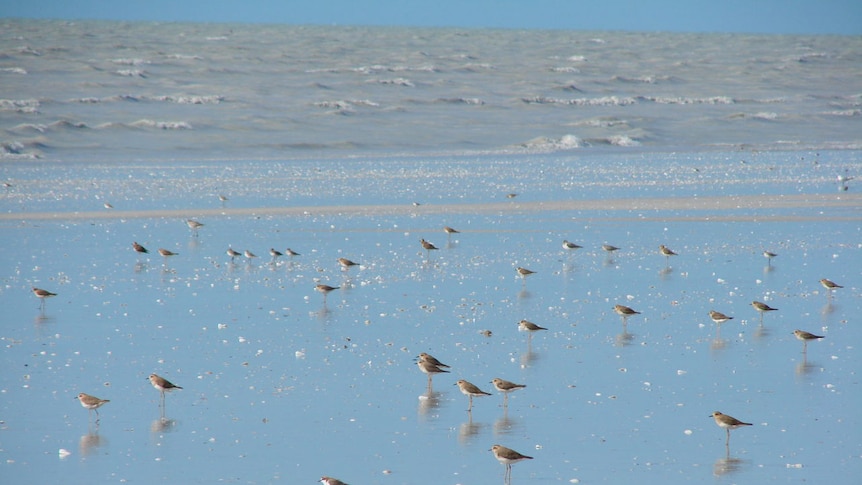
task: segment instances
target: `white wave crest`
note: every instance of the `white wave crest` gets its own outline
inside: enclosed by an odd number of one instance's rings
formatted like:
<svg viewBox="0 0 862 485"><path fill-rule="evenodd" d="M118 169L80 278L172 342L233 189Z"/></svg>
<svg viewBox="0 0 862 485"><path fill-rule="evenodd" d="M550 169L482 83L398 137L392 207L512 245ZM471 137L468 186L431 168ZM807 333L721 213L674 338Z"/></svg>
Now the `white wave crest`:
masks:
<svg viewBox="0 0 862 485"><path fill-rule="evenodd" d="M4 99L0 99L0 111L11 111L21 113L37 113L41 103L35 99L24 99L18 100Z"/></svg>
<svg viewBox="0 0 862 485"><path fill-rule="evenodd" d="M146 78L147 76L146 71L142 70L134 69L124 69L115 71L115 73L122 76L131 77L137 77Z"/></svg>
<svg viewBox="0 0 862 485"><path fill-rule="evenodd" d="M156 121L147 119L143 119L131 123L131 126L142 128L155 128L165 130L190 130L194 128L188 122L180 121Z"/></svg>
<svg viewBox="0 0 862 485"><path fill-rule="evenodd" d="M153 96L145 98L151 100L175 103L178 104L218 104L224 101L225 97L220 95L163 95L159 96Z"/></svg>
<svg viewBox="0 0 862 485"><path fill-rule="evenodd" d="M135 66L150 64L150 62L146 60L137 58L118 58L116 59L111 59L109 62L120 65Z"/></svg>
<svg viewBox="0 0 862 485"><path fill-rule="evenodd" d="M17 67L8 67L4 68L0 68L0 72L4 73L17 74L25 75L29 73L25 70L25 69Z"/></svg>
<svg viewBox="0 0 862 485"><path fill-rule="evenodd" d="M586 98L564 99L538 96L531 98L522 98L523 101L529 104L555 104L581 106L623 106L637 104L637 99L630 97L609 96L597 98Z"/></svg>
<svg viewBox="0 0 862 485"><path fill-rule="evenodd" d="M565 135L559 138L544 137L544 136L535 138L523 143L519 144L518 147L537 152L546 152L576 149L585 146L585 141L574 135Z"/></svg>

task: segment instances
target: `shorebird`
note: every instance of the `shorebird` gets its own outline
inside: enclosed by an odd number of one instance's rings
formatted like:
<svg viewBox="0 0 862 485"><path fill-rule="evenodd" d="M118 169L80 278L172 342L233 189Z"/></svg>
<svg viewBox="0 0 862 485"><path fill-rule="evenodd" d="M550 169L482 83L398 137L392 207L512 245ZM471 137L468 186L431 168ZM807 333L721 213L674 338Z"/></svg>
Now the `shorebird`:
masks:
<svg viewBox="0 0 862 485"><path fill-rule="evenodd" d="M231 262L234 262L236 257L240 256L242 254L232 249L232 247L230 247L226 250L226 254L231 257Z"/></svg>
<svg viewBox="0 0 862 485"><path fill-rule="evenodd" d="M423 361L442 368L450 368L450 366L443 363L434 357L427 353L424 352L419 354L417 358L419 361Z"/></svg>
<svg viewBox="0 0 862 485"><path fill-rule="evenodd" d="M443 229L444 231L447 235L447 239L450 239L452 234L456 234L461 232L449 226L444 226Z"/></svg>
<svg viewBox="0 0 862 485"><path fill-rule="evenodd" d="M296 252L290 248L286 248L285 253L286 254L290 257L292 258L292 257L301 255L301 254Z"/></svg>
<svg viewBox="0 0 862 485"><path fill-rule="evenodd" d="M324 284L318 284L315 286L315 290L323 294L324 296L324 303L325 305L328 293L332 291L341 288L339 287L334 287Z"/></svg>
<svg viewBox="0 0 862 485"><path fill-rule="evenodd" d="M107 403L111 400L104 400L88 394L84 393L80 393L75 397L80 401L81 406L89 410L95 410L97 417L97 421L98 423L99 415L98 408ZM88 417L90 414L88 410Z"/></svg>
<svg viewBox="0 0 862 485"><path fill-rule="evenodd" d="M434 364L428 360L423 360L420 355L417 365L420 370L428 376L428 388L430 389L432 385L432 375L439 373L448 373L449 371L445 370L438 365Z"/></svg>
<svg viewBox="0 0 862 485"><path fill-rule="evenodd" d="M421 246L425 249L429 259L430 259L430 251L440 249L433 244L427 241L424 238L420 240Z"/></svg>
<svg viewBox="0 0 862 485"><path fill-rule="evenodd" d="M469 400L468 412L471 412L472 408L472 399L475 395L477 397L491 395L490 393L483 391L473 384L465 380L461 379L455 383L459 388L462 393L468 396Z"/></svg>
<svg viewBox="0 0 862 485"><path fill-rule="evenodd" d="M340 480L331 477L323 476L318 482L324 485L349 485L344 482Z"/></svg>
<svg viewBox="0 0 862 485"><path fill-rule="evenodd" d="M153 387L160 391L161 399L161 406L164 407L165 399L165 391L169 392L175 389L184 389L181 387L175 385L169 381L155 374L151 374L148 378Z"/></svg>
<svg viewBox="0 0 862 485"><path fill-rule="evenodd" d="M524 283L526 282L526 277L535 273L536 272L522 267L517 267L516 270L517 272L521 277Z"/></svg>
<svg viewBox="0 0 862 485"><path fill-rule="evenodd" d="M722 313L712 310L709 313L710 318L717 324L720 324L732 319L735 317L728 316Z"/></svg>
<svg viewBox="0 0 862 485"><path fill-rule="evenodd" d="M275 248L270 248L270 250L269 251L272 257L272 261L275 262L279 257L283 256L283 253L274 249Z"/></svg>
<svg viewBox="0 0 862 485"><path fill-rule="evenodd" d="M802 340L804 345L803 348L803 353L807 353L807 344L809 340L816 340L821 339L826 337L820 336L804 331L798 329L793 332L797 339Z"/></svg>
<svg viewBox="0 0 862 485"><path fill-rule="evenodd" d="M762 254L768 261L768 265L771 266L771 262L772 258L776 257L778 255L775 253L771 252L767 250L764 250Z"/></svg>
<svg viewBox="0 0 862 485"><path fill-rule="evenodd" d="M494 386L499 392L503 393L504 397L504 407L507 407L508 394L519 389L527 387L526 385L518 384L498 378L494 378L491 382Z"/></svg>
<svg viewBox="0 0 862 485"><path fill-rule="evenodd" d="M176 253L164 248L159 248L158 251L159 254L167 259L168 257L178 255L178 253Z"/></svg>
<svg viewBox="0 0 862 485"><path fill-rule="evenodd" d="M244 250L244 257L250 260L257 258L257 255L248 250Z"/></svg>
<svg viewBox="0 0 862 485"><path fill-rule="evenodd" d="M145 254L150 252L145 248L145 247L134 241L132 246L135 251L139 253Z"/></svg>
<svg viewBox="0 0 862 485"><path fill-rule="evenodd" d="M45 305L45 299L50 297L57 296L57 294L40 288L32 287L32 291L35 296L40 299L40 309L44 309Z"/></svg>
<svg viewBox="0 0 862 485"><path fill-rule="evenodd" d="M660 245L659 248L660 253L666 257L666 265L669 265L669 257L679 255L664 245Z"/></svg>
<svg viewBox="0 0 862 485"><path fill-rule="evenodd" d="M608 253L611 253L621 249L617 247L609 244L602 244L602 249Z"/></svg>
<svg viewBox="0 0 862 485"><path fill-rule="evenodd" d="M353 266L357 266L358 264L346 258L340 257L342 258L338 258L338 262L342 267L343 270L348 270Z"/></svg>
<svg viewBox="0 0 862 485"><path fill-rule="evenodd" d="M613 309L616 313L620 315L622 319L623 325L627 325L627 318L633 315L640 314L641 312L636 311L629 307L622 305L617 304Z"/></svg>
<svg viewBox="0 0 862 485"><path fill-rule="evenodd" d="M502 464L506 465L506 470L503 482L508 483L511 478L511 470L512 464L525 460L532 459L534 457L527 456L513 450L500 445L493 445L489 451L493 452L496 459Z"/></svg>
<svg viewBox="0 0 862 485"><path fill-rule="evenodd" d="M762 302L756 301L752 301L751 306L760 313L760 322L762 325L764 313L772 311L777 311L777 308L773 308L766 304Z"/></svg>
<svg viewBox="0 0 862 485"><path fill-rule="evenodd" d="M519 331L524 331L528 332L529 338L531 339L534 332L543 330L547 330L547 329L525 319L523 319L518 323L519 327Z"/></svg>
<svg viewBox="0 0 862 485"><path fill-rule="evenodd" d="M574 250L582 248L582 246L578 245L567 240L563 240L562 247L567 250Z"/></svg>
<svg viewBox="0 0 862 485"><path fill-rule="evenodd" d="M187 219L186 222L187 226L191 229L194 236L198 236L198 230L199 228L204 226L204 224L199 222L199 221L192 219Z"/></svg>
<svg viewBox="0 0 862 485"><path fill-rule="evenodd" d="M843 288L843 286L839 285L828 279L824 279L819 280L822 286L827 289L827 295L831 298L832 291L836 289Z"/></svg>
<svg viewBox="0 0 862 485"><path fill-rule="evenodd" d="M727 434L726 443L726 447L729 447L730 430L745 426L751 426L753 423L746 423L727 415L723 414L718 411L716 411L709 416L714 418L716 424L720 427L725 429Z"/></svg>

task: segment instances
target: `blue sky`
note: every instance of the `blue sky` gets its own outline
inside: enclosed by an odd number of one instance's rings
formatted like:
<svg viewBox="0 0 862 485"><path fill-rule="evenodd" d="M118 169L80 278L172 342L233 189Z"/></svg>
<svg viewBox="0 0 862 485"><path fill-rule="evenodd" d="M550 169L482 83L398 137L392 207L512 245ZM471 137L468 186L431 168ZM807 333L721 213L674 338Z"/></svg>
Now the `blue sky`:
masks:
<svg viewBox="0 0 862 485"><path fill-rule="evenodd" d="M862 0L389 0L126 0L24 0L0 2L0 17L23 17L73 19L95 19L306 24L436 26L568 29L576 30L618 30L641 31L783 33L862 35Z"/></svg>

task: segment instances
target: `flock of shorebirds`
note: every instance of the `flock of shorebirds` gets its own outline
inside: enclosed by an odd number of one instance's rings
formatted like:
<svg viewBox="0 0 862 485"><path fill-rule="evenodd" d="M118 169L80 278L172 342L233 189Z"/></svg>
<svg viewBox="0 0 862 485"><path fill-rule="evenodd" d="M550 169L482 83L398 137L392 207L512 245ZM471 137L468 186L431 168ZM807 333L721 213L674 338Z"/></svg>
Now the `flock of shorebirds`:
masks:
<svg viewBox="0 0 862 485"><path fill-rule="evenodd" d="M416 363L420 371L428 376L427 386L431 390L433 374L450 373L450 367L428 353L422 352L416 358ZM506 467L505 478L507 482L511 479L511 468L514 463L534 458L495 443L490 450L498 461ZM726 430L726 446L729 450L730 430L753 425L717 411L710 415L718 426ZM473 398L492 395L467 380L461 379L455 383L468 399L468 412L472 412ZM166 392L182 388L155 374L151 374L148 379L153 387L160 391L160 408L164 409ZM508 394L527 386L495 377L490 383L503 395L503 407L508 406ZM111 401L83 393L76 396L82 407L95 412L98 420L98 408ZM642 313L626 306L617 303L612 310L620 316L625 328L628 318ZM793 333L803 344L803 353L807 352L807 343L826 337L797 329ZM518 323L520 331L526 331L532 338L532 333L548 329L526 320L522 320ZM764 314L779 310L759 301L752 301L751 305L760 315L761 325ZM40 308L44 310L45 300L58 294L44 289L32 287L33 294L41 300ZM711 309L709 316L718 326L735 318ZM250 260L258 256L247 250L241 253L229 247L226 252L232 261L242 255ZM844 287L824 277L819 282L827 291L830 298L833 291ZM283 253L272 248L270 253L274 261L283 256L293 257L301 255L289 248ZM316 285L315 290L323 294L325 304L327 294L340 288L321 283ZM671 257L679 254L664 245L659 245L659 253L665 257L668 265ZM342 256L337 261L344 271L359 264ZM324 476L318 481L324 485L346 485L343 481L330 477ZM190 218L186 223L196 237L203 224ZM517 267L515 272L526 282L526 278L536 272L523 267ZM422 238L420 244L430 257L430 252L440 248ZM562 248L572 251L583 247L564 239ZM150 252L136 241L131 245L136 253L145 254ZM157 252L167 259L178 254L160 247ZM621 248L603 243L602 248L608 255ZM770 265L777 254L764 250L763 255ZM443 231L449 236L460 232L445 225Z"/></svg>

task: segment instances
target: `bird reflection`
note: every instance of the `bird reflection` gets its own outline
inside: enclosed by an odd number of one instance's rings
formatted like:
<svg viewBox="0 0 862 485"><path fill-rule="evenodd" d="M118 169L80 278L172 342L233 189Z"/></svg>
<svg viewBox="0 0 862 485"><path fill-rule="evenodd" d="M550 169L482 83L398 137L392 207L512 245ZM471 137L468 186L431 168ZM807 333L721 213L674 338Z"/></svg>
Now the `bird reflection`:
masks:
<svg viewBox="0 0 862 485"><path fill-rule="evenodd" d="M755 339L764 339L770 336L771 331L768 327L764 327L762 323L754 330L754 335Z"/></svg>
<svg viewBox="0 0 862 485"><path fill-rule="evenodd" d="M482 423L474 423L472 419L472 412L468 412L468 421L460 425L458 435L459 442L463 444L468 444L473 438L479 434L481 430L485 425Z"/></svg>
<svg viewBox="0 0 862 485"><path fill-rule="evenodd" d="M800 377L804 377L810 374L816 370L820 370L823 368L816 363L807 361L807 355L803 353L803 360L795 365L795 372L796 376Z"/></svg>
<svg viewBox="0 0 862 485"><path fill-rule="evenodd" d="M826 301L828 302L821 308L821 315L825 317L835 312L835 307L833 304L831 299Z"/></svg>
<svg viewBox="0 0 862 485"><path fill-rule="evenodd" d="M144 272L147 268L147 264L144 262L140 262L139 260L134 266L134 273L138 274Z"/></svg>
<svg viewBox="0 0 862 485"><path fill-rule="evenodd" d="M98 433L99 428L96 425L93 430L88 430L87 434L81 436L79 440L79 451L82 456L88 456L97 448L101 446L106 442L103 439Z"/></svg>
<svg viewBox="0 0 862 485"><path fill-rule="evenodd" d="M440 399L443 393L435 392L429 387L427 393L419 397L418 413L420 416L427 417L439 408L440 404Z"/></svg>
<svg viewBox="0 0 862 485"><path fill-rule="evenodd" d="M668 266L667 266L663 268L663 269L659 271L659 275L662 280L666 280L672 275L674 271L672 267Z"/></svg>
<svg viewBox="0 0 862 485"><path fill-rule="evenodd" d="M716 476L722 476L735 473L740 470L745 463L745 461L737 458L733 458L729 456L729 450L727 455L716 460L713 466L713 474Z"/></svg>
<svg viewBox="0 0 862 485"><path fill-rule="evenodd" d="M540 358L540 354L532 350L532 344L531 339L528 339L526 351L520 356L520 364L524 367L528 367L536 362Z"/></svg>
<svg viewBox="0 0 862 485"><path fill-rule="evenodd" d="M508 417L508 411L505 407L504 410L503 415L496 420L493 425L494 436L508 435L512 433L518 425L518 420Z"/></svg>
<svg viewBox="0 0 862 485"><path fill-rule="evenodd" d="M521 287L523 288L519 291L517 295L518 299L523 300L530 298L532 295L532 293L524 287Z"/></svg>
<svg viewBox="0 0 862 485"><path fill-rule="evenodd" d="M151 422L150 431L155 434L162 433L172 432L177 424L176 420L165 417L164 412L162 412L162 415L157 419Z"/></svg>
<svg viewBox="0 0 862 485"><path fill-rule="evenodd" d="M635 336L627 331L627 327L624 323L622 333L615 335L614 345L619 347L623 347L631 345Z"/></svg>
<svg viewBox="0 0 862 485"><path fill-rule="evenodd" d="M711 341L710 346L711 350L716 351L725 349L728 343L727 339L721 339L721 326L722 325L718 324L715 338Z"/></svg>

